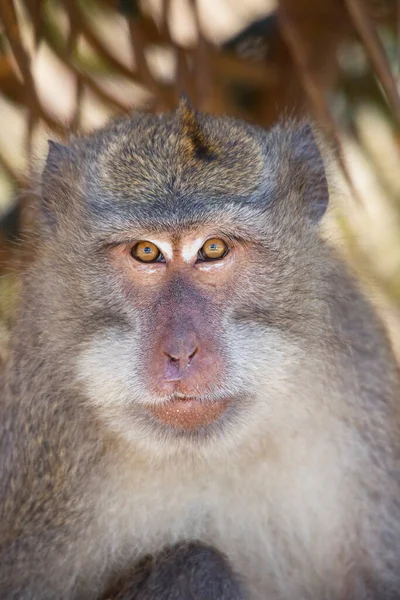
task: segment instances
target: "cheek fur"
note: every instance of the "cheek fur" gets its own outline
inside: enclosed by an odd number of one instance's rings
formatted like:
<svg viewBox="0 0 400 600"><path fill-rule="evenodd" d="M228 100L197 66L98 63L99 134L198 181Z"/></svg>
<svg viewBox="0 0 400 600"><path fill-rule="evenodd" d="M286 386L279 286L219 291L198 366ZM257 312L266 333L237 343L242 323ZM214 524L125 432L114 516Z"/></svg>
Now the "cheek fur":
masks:
<svg viewBox="0 0 400 600"><path fill-rule="evenodd" d="M119 331L108 331L107 333L96 336L84 347L78 356L77 363L77 380L82 385L90 403L101 408L128 405L143 393L137 376L136 361L139 339L138 333L123 333Z"/></svg>
<svg viewBox="0 0 400 600"><path fill-rule="evenodd" d="M165 460L167 456L174 460L220 460L245 447L250 454L260 452L259 446L267 441L271 448L279 447L282 439L291 439L304 429L312 416L324 411L314 401L322 397L318 390L322 383L318 378L318 373L310 373L305 366L308 361L300 347L277 330L266 330L262 332L255 326L234 324L226 331L226 362L228 366L225 381L217 390L221 395L235 397L234 411L206 436L180 436L171 431L161 429L144 416L143 407L162 401L151 393L139 371L137 359L143 332L127 333L111 330L92 339L77 357L77 377L88 403L95 407L104 424L120 438L139 448L155 460Z"/></svg>

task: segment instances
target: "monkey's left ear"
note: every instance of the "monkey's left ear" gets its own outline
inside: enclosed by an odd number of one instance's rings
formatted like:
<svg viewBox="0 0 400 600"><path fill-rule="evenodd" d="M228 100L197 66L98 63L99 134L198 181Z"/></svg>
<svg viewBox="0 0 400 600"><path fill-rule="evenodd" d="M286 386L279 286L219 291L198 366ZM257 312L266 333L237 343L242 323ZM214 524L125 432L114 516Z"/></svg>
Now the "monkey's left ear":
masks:
<svg viewBox="0 0 400 600"><path fill-rule="evenodd" d="M51 140L48 140L49 151L42 175L41 188L41 215L43 223L48 226L54 226L58 220L57 216L66 212L71 199L71 195L68 182L72 180L69 174L74 163L72 150L67 146Z"/></svg>
<svg viewBox="0 0 400 600"><path fill-rule="evenodd" d="M301 199L307 211L308 215L313 222L318 222L324 214L327 208L329 200L329 191L324 162L316 137L321 144L322 140L313 130L309 123L301 125L294 129L292 143L292 160L294 160L293 171L294 175L298 176L297 182L298 190L302 198Z"/></svg>

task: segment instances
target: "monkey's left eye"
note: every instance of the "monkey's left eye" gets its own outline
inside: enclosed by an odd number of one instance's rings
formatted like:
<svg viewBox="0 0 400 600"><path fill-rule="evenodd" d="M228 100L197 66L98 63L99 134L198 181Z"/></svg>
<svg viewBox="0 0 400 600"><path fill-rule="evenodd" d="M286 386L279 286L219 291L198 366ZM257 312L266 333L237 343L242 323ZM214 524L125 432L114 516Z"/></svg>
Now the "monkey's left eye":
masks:
<svg viewBox="0 0 400 600"><path fill-rule="evenodd" d="M163 262L164 258L161 252L157 246L151 242L147 241L141 241L134 245L131 251L132 257L141 262Z"/></svg>
<svg viewBox="0 0 400 600"><path fill-rule="evenodd" d="M199 252L199 256L200 260L217 260L223 258L227 254L229 250L227 245L222 239L218 238L211 238L205 242Z"/></svg>

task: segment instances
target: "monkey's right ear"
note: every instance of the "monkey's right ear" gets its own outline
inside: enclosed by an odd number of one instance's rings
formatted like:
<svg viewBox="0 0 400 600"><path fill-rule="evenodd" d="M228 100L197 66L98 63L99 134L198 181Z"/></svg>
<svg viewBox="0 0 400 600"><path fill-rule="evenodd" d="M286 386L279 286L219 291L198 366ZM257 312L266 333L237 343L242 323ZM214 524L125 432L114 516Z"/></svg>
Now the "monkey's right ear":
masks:
<svg viewBox="0 0 400 600"><path fill-rule="evenodd" d="M57 223L57 213L61 212L65 212L66 204L71 196L68 182L70 179L67 175L74 161L72 149L62 144L52 140L48 140L49 149L41 181L41 203L40 212L42 220L44 224L52 227Z"/></svg>

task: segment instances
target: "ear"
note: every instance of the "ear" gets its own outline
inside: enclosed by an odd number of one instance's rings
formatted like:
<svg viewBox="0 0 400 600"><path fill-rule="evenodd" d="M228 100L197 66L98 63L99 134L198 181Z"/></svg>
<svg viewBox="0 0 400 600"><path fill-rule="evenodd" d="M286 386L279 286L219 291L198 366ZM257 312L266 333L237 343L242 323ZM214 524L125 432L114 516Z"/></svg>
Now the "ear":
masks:
<svg viewBox="0 0 400 600"><path fill-rule="evenodd" d="M298 179L295 183L299 188L303 203L310 218L313 222L318 222L324 214L327 208L329 200L329 192L324 163L316 137L310 124L299 124L294 130L292 138L292 147L293 175ZM322 144L322 138L318 141Z"/></svg>
<svg viewBox="0 0 400 600"><path fill-rule="evenodd" d="M48 141L48 153L47 157L44 171L57 171L60 167L62 163L69 159L72 153L69 147L50 139Z"/></svg>
<svg viewBox="0 0 400 600"><path fill-rule="evenodd" d="M49 149L41 181L41 208L40 213L44 224L53 228L57 222L57 213L61 212L65 212L66 207L65 205L70 197L70 188L69 181L71 180L69 174L74 161L72 149L55 141L48 140Z"/></svg>

